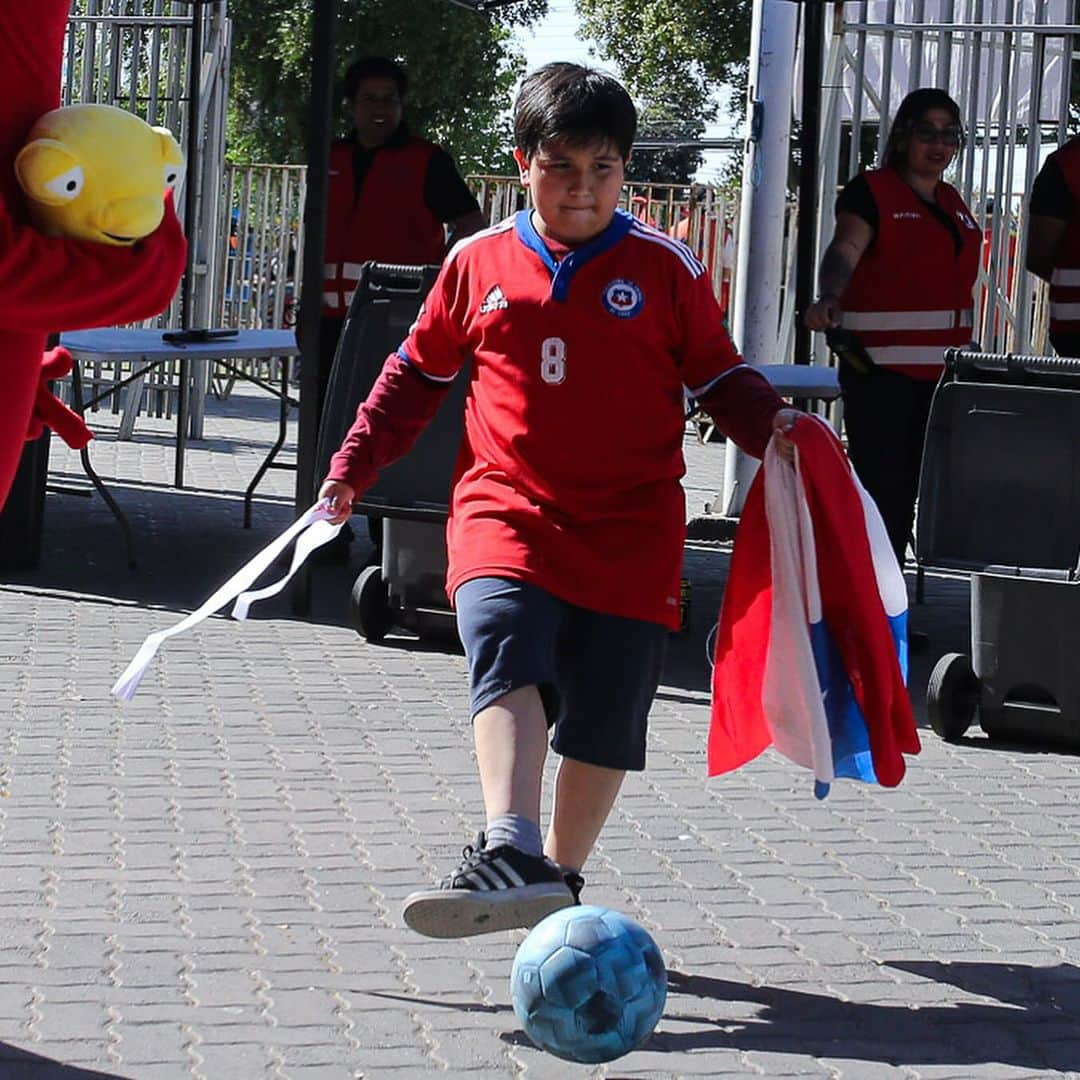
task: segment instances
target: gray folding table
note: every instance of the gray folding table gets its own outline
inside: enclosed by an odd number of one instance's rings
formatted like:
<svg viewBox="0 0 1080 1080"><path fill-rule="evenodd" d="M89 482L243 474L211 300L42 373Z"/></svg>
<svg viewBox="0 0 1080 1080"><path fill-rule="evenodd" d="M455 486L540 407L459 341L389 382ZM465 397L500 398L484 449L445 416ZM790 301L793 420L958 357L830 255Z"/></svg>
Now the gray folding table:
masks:
<svg viewBox="0 0 1080 1080"><path fill-rule="evenodd" d="M201 437L202 400L192 409L191 388L198 364L200 377L196 383L205 390L212 365L218 363L233 375L262 387L281 401L279 439L253 480L245 499L245 514L249 514L251 492L283 443L290 398L284 364L278 388L236 367L232 362L240 359L290 357L300 355L294 330L241 329L232 336L203 341L168 342L162 335L177 331L136 328L104 328L63 333L59 342L72 355L72 408L81 413L126 385L128 390L121 421L120 437L130 437L147 373L171 361L179 361L174 483L177 488L184 487L184 457L188 437ZM83 398L81 366L93 362L131 363L132 373L87 398ZM106 501L124 531L130 565L134 565L133 546L128 526L121 511L93 470L86 450L81 457L87 475Z"/></svg>

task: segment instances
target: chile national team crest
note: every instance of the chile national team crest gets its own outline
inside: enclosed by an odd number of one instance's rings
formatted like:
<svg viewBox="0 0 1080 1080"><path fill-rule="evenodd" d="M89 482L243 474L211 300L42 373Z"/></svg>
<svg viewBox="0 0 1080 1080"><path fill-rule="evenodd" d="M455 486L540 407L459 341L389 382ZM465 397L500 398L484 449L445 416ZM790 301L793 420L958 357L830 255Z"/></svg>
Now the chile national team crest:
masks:
<svg viewBox="0 0 1080 1080"><path fill-rule="evenodd" d="M636 283L623 279L616 279L605 285L602 295L603 304L609 313L619 318L631 318L637 315L643 307L644 299L642 289Z"/></svg>

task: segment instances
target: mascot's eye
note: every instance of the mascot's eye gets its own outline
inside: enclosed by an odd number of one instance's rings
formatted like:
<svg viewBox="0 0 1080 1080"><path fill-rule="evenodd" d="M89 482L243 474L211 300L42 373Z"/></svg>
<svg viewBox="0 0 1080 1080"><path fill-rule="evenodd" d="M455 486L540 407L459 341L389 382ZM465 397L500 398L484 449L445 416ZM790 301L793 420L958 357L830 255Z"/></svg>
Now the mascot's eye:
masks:
<svg viewBox="0 0 1080 1080"><path fill-rule="evenodd" d="M174 164L167 164L164 168L164 181L167 188L175 188L180 180L180 168Z"/></svg>
<svg viewBox="0 0 1080 1080"><path fill-rule="evenodd" d="M48 181L44 185L47 191L55 197L63 201L69 201L75 199L83 189L85 181L84 172L82 166L76 166Z"/></svg>

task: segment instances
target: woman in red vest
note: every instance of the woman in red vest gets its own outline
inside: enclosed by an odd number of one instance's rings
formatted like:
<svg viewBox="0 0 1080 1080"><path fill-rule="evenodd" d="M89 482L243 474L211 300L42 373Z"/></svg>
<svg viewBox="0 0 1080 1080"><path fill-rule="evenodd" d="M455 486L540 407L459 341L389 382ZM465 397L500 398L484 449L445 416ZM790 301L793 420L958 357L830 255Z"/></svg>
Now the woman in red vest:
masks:
<svg viewBox="0 0 1080 1080"><path fill-rule="evenodd" d="M981 232L959 193L942 178L964 142L959 107L942 89L924 88L910 93L899 106L886 144L883 167L861 173L847 184L836 201L836 230L819 269L820 296L806 311L806 324L815 331L841 327L857 336L869 361L860 371L842 359L839 372L849 453L857 473L881 511L895 553L902 567L912 527L923 445L932 393L943 368L943 352L947 347L970 345L973 331L973 289L978 272Z"/></svg>

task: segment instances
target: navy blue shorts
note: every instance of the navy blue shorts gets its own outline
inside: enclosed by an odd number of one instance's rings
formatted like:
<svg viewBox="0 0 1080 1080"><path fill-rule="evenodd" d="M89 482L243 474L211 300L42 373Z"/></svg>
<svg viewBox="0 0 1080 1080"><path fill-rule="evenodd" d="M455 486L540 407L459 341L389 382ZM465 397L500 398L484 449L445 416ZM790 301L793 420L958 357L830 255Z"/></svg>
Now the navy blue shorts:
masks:
<svg viewBox="0 0 1080 1080"><path fill-rule="evenodd" d="M534 684L538 687L552 732L551 746L559 755L611 769L640 770L644 768L648 714L660 679L668 638L668 629L658 624L599 613L570 604L527 582L490 577L470 580L456 590L454 598L459 633L469 662L472 716L511 691Z"/></svg>

